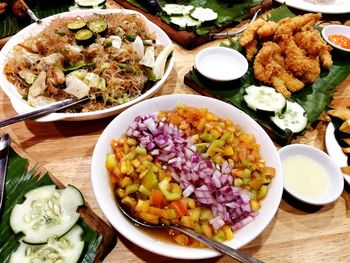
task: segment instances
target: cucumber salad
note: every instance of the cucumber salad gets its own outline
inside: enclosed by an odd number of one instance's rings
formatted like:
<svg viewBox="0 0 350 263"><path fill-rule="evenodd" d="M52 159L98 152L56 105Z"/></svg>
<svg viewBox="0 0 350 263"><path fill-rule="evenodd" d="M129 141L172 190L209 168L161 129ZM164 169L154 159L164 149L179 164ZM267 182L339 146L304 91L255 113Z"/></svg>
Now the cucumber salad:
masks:
<svg viewBox="0 0 350 263"><path fill-rule="evenodd" d="M298 133L302 131L306 128L308 121L306 113L304 109L299 103L290 101L286 99L283 95L277 92L274 88L265 86L256 86L252 85L245 89L246 95L244 95L244 100L249 108L257 112L261 116L269 118L279 129L284 130L288 130L294 133Z"/></svg>
<svg viewBox="0 0 350 263"><path fill-rule="evenodd" d="M16 234L21 233L24 235L20 240L20 244L16 251L12 253L9 263L25 263L42 262L71 263L78 262L84 247L84 242L81 237L83 232L83 228L76 223L80 217L77 208L85 203L82 195L79 190L69 184L65 189L57 189L55 185L48 185L33 189L25 194L25 201L21 204L16 204L12 210L10 216L10 225L12 229Z"/></svg>
<svg viewBox="0 0 350 263"><path fill-rule="evenodd" d="M218 13L211 9L212 8L195 7L191 5L170 4L166 4L163 8L163 12L170 17L170 23L181 29L187 30L196 29L204 23L213 22L218 18Z"/></svg>

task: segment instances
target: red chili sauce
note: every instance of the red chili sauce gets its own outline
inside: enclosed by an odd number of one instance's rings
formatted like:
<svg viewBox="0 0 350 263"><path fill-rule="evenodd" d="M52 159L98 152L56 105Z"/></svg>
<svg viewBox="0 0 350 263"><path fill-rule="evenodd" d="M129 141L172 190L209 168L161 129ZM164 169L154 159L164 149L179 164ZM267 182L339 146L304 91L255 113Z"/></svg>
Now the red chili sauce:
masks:
<svg viewBox="0 0 350 263"><path fill-rule="evenodd" d="M338 34L334 34L329 36L328 39L336 45L343 48L348 49L350 49L350 38L347 37L343 35Z"/></svg>

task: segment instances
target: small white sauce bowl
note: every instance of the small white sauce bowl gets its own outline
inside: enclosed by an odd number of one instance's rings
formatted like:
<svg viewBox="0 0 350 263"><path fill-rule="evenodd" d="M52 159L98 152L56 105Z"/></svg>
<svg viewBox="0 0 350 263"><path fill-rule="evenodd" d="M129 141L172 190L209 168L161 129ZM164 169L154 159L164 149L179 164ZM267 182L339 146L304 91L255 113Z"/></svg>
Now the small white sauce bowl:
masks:
<svg viewBox="0 0 350 263"><path fill-rule="evenodd" d="M340 25L327 25L329 26L325 26L322 30L322 36L328 44L337 49L347 53L350 53L350 49L346 49L339 46L329 40L329 36L332 35L336 34L343 35L349 38L350 38L350 26Z"/></svg>
<svg viewBox="0 0 350 263"><path fill-rule="evenodd" d="M209 79L215 81L223 82L224 81L230 81L241 78L248 70L248 63L246 59L242 54L235 50L230 48L222 47L210 47L200 51L197 55L195 59L195 67L200 74Z"/></svg>
<svg viewBox="0 0 350 263"><path fill-rule="evenodd" d="M344 187L344 180L341 172L339 168L328 155L324 152L312 146L303 144L292 144L281 148L278 152L282 163L289 157L298 155L305 156L313 160L325 169L329 178L329 184L328 191L324 194L320 196L306 196L294 191L287 185L284 179L284 189L290 194L297 199L306 203L313 205L323 205L334 202L338 199L342 192Z"/></svg>

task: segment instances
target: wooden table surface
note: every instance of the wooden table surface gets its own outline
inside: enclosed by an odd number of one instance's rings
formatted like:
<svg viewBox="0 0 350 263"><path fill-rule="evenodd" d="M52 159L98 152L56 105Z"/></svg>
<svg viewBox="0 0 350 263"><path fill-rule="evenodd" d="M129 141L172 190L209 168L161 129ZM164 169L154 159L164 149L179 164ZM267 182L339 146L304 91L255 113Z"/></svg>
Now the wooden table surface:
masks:
<svg viewBox="0 0 350 263"><path fill-rule="evenodd" d="M318 208L313 208L302 205L284 194L278 211L270 224L257 238L241 250L265 262L350 262L350 193L347 185L340 198L334 203ZM80 122L66 122L62 121L41 123L32 121L26 121L3 128L33 159L37 161L62 182L66 184L73 184L81 190L93 210L100 216L105 219L95 199L92 189L90 177L90 167L92 152L99 136L113 118L108 118L99 120ZM217 40L190 51L184 49L177 45L175 49L176 62L169 78L156 96L178 93L196 93L183 83L184 75L192 68L196 54L202 49L211 46L217 46L223 40ZM183 260L176 260L156 255L138 247L119 234L118 244L103 262L122 262L127 263L150 262L190 262ZM319 122L316 128L297 138L293 143L299 142L313 145L325 151L324 136L327 122ZM337 87L332 105L339 106L350 106L350 75L346 80ZM7 96L0 89L0 119L16 114ZM223 263L233 261L229 258L225 256L201 261L206 263L213 262Z"/></svg>

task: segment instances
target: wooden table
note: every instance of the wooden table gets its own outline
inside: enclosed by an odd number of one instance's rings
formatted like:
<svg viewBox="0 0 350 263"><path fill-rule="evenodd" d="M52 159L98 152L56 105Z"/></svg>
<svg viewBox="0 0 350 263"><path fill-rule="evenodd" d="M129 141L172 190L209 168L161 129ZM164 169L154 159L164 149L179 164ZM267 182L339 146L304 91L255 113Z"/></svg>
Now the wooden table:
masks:
<svg viewBox="0 0 350 263"><path fill-rule="evenodd" d="M284 194L279 210L267 228L253 241L241 250L266 262L350 262L350 193L348 185L340 197L335 203L318 208L306 207ZM100 216L105 219L95 199L92 189L90 177L90 168L91 156L98 137L111 120L113 118L108 118L99 120L82 122L53 122L43 123L26 121L3 128L30 156L41 164L64 184L73 184L81 190L93 210ZM176 44L175 50L176 62L169 78L156 96L177 93L196 93L183 83L184 76L193 66L195 56L201 49L211 46L217 46L222 40L217 40L190 51L185 50ZM122 262L127 263L150 262L190 262L166 258L146 251L119 235L118 244L104 262ZM327 123L321 121L314 130L307 131L305 135L297 138L294 142L311 144L325 151L324 140L325 129ZM350 75L343 83L338 86L332 105L345 106L350 105ZM0 120L16 113L6 95L0 89ZM206 263L213 262L232 262L230 258L225 256L201 261Z"/></svg>

